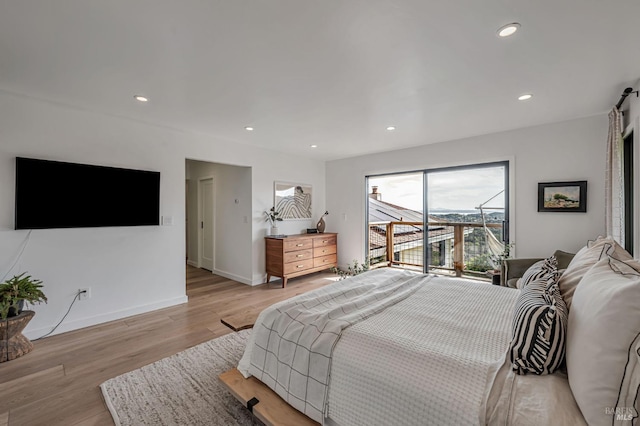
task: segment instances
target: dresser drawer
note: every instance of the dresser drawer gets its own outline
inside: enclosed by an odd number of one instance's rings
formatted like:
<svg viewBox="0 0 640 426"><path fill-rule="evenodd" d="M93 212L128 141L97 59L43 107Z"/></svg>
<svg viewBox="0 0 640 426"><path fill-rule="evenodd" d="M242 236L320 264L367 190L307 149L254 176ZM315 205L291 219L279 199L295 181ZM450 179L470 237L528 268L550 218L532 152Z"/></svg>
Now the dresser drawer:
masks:
<svg viewBox="0 0 640 426"><path fill-rule="evenodd" d="M288 240L284 241L284 252L288 252L313 248L313 241L310 239L298 239L294 240Z"/></svg>
<svg viewBox="0 0 640 426"><path fill-rule="evenodd" d="M297 262L301 260L309 259L313 258L313 250L310 249L306 250L302 250L284 253L284 264L288 263Z"/></svg>
<svg viewBox="0 0 640 426"><path fill-rule="evenodd" d="M335 246L336 244L336 237L334 236L329 236L325 237L319 238L314 238L313 244L314 248L328 246Z"/></svg>
<svg viewBox="0 0 640 426"><path fill-rule="evenodd" d="M273 276L282 278L282 288L286 287L288 279L326 270L337 265L337 233L327 233L325 234L299 234L286 237L265 237L266 242L265 255L266 282L268 283Z"/></svg>
<svg viewBox="0 0 640 426"><path fill-rule="evenodd" d="M313 251L313 257L328 256L326 255L334 254L337 252L337 248L336 244L331 246L323 246L315 247Z"/></svg>
<svg viewBox="0 0 640 426"><path fill-rule="evenodd" d="M337 262L337 258L336 254L332 254L327 256L317 257L313 259L313 267L315 268L324 266L328 267L335 266Z"/></svg>
<svg viewBox="0 0 640 426"><path fill-rule="evenodd" d="M308 259L285 264L284 267L284 275L291 274L313 268L314 264L314 259Z"/></svg>

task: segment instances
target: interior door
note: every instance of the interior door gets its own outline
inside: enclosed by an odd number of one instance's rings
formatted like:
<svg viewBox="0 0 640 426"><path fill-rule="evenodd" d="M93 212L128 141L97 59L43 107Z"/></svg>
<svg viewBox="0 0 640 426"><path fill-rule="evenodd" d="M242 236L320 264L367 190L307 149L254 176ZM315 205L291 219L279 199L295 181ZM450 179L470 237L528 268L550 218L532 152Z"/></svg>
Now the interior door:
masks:
<svg viewBox="0 0 640 426"><path fill-rule="evenodd" d="M200 267L208 270L213 271L214 245L214 190L213 177L199 180L200 191L199 195L200 205L200 242L199 246L200 250L199 263Z"/></svg>

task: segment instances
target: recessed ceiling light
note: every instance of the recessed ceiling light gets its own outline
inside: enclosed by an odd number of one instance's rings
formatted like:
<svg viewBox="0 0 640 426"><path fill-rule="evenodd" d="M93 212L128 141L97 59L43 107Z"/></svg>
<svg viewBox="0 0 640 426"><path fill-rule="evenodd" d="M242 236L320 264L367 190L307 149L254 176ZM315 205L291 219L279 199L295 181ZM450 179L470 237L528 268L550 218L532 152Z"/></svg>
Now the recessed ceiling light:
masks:
<svg viewBox="0 0 640 426"><path fill-rule="evenodd" d="M389 126L385 128L387 129L385 130L391 131L396 130L396 127L394 126Z"/></svg>
<svg viewBox="0 0 640 426"><path fill-rule="evenodd" d="M254 129L254 128L250 126L247 126L246 125L245 130L249 131L253 131Z"/></svg>
<svg viewBox="0 0 640 426"><path fill-rule="evenodd" d="M319 147L315 144L309 146L312 148L316 148Z"/></svg>
<svg viewBox="0 0 640 426"><path fill-rule="evenodd" d="M497 34L501 37L507 37L513 35L520 28L520 24L518 23L510 23L498 29Z"/></svg>
<svg viewBox="0 0 640 426"><path fill-rule="evenodd" d="M523 94L518 97L518 100L522 101L531 99L533 95L529 93L525 94Z"/></svg>
<svg viewBox="0 0 640 426"><path fill-rule="evenodd" d="M148 98L144 96L140 95L136 95L135 94L134 99L141 102L148 102Z"/></svg>

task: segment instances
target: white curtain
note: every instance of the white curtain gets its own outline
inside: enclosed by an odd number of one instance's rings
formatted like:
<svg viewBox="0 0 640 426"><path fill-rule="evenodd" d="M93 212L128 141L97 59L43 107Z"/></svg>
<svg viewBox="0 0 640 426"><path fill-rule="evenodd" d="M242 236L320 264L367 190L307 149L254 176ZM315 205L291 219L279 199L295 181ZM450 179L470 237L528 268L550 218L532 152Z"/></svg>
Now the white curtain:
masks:
<svg viewBox="0 0 640 426"><path fill-rule="evenodd" d="M605 212L606 232L608 236L612 237L620 244L624 246L625 235L624 230L624 191L623 166L622 113L615 107L609 114L609 131L607 143L606 175L605 178Z"/></svg>

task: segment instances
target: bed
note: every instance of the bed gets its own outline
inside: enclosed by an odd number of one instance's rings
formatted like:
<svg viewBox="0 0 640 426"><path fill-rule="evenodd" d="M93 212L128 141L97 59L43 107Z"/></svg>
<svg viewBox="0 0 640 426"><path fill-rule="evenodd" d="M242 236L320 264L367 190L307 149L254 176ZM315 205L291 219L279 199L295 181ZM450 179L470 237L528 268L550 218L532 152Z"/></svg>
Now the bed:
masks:
<svg viewBox="0 0 640 426"><path fill-rule="evenodd" d="M516 374L513 359L509 358L518 308L524 291L463 279L420 274L384 267L272 305L259 315L238 370L246 377L254 377L269 387L290 405L318 423L334 426L377 425L564 425L609 424L638 417L633 405L637 403L638 364L629 355L622 378L615 378L614 387L626 382L631 392L617 394L617 400L588 391L589 398L599 398L598 408L591 411L573 397L576 390L580 401L589 384L581 383L583 360L574 362L575 369L567 374L561 369L550 374ZM583 355L566 350L569 360ZM587 296L580 298L576 292L575 300L582 304ZM640 272L634 290L638 294L640 282ZM611 251L600 249L600 258ZM575 387L568 378L573 372Z"/></svg>

